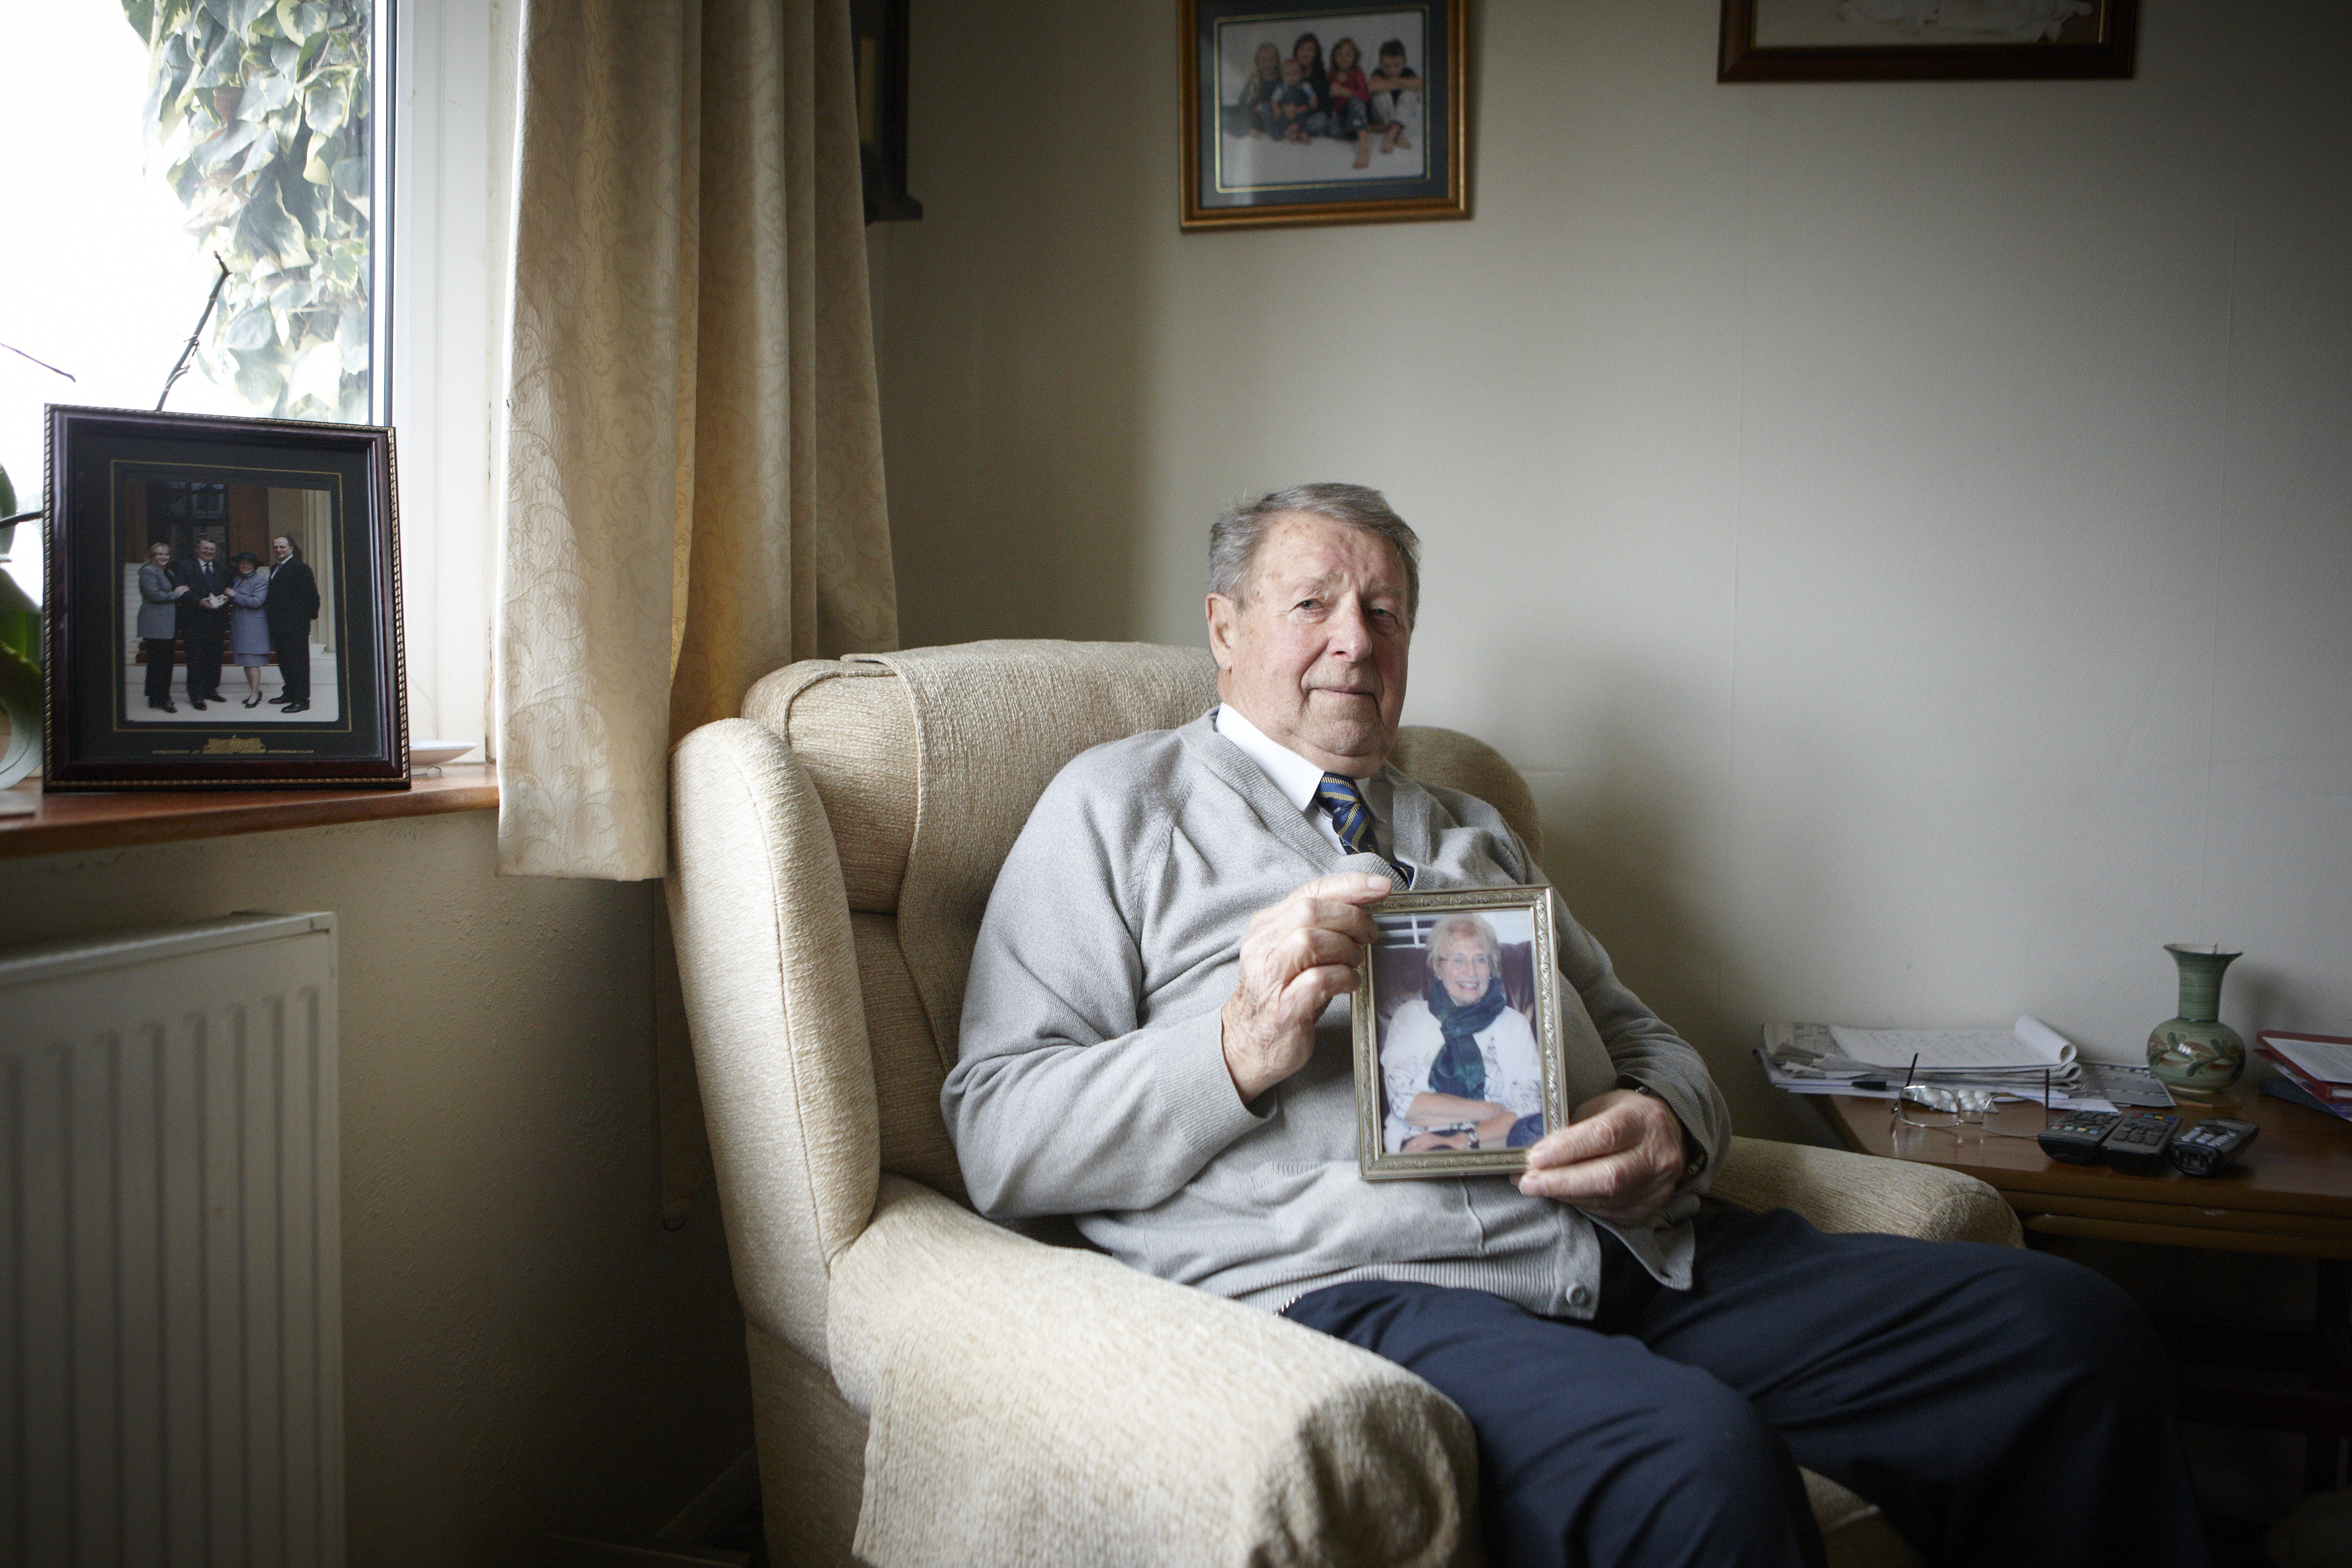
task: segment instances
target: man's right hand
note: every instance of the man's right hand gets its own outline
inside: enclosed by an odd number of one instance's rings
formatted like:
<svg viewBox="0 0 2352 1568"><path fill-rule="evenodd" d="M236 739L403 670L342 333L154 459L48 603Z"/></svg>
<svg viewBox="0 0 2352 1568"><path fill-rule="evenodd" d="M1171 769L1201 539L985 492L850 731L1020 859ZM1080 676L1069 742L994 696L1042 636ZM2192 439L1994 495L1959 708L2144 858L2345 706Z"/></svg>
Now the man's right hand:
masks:
<svg viewBox="0 0 2352 1568"><path fill-rule="evenodd" d="M1392 886L1386 878L1350 872L1306 883L1281 903L1254 914L1241 946L1241 973L1234 994L1221 1012L1223 1058L1240 1097L1246 1103L1301 1069L1313 1053L1316 1024L1330 1001L1355 989L1363 952L1376 940L1375 927L1364 907L1387 896Z"/></svg>

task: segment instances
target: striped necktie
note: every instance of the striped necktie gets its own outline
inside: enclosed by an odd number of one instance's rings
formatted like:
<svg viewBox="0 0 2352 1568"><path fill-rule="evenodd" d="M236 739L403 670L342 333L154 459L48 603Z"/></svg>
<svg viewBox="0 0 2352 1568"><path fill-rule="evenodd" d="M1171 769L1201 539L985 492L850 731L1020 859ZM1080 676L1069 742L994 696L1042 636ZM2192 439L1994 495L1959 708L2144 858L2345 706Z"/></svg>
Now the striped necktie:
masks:
<svg viewBox="0 0 2352 1568"><path fill-rule="evenodd" d="M1379 854L1371 814L1355 780L1326 772L1317 788L1315 799L1330 818L1341 842L1350 853ZM1410 889L1414 879L1412 869L1392 859L1382 857Z"/></svg>

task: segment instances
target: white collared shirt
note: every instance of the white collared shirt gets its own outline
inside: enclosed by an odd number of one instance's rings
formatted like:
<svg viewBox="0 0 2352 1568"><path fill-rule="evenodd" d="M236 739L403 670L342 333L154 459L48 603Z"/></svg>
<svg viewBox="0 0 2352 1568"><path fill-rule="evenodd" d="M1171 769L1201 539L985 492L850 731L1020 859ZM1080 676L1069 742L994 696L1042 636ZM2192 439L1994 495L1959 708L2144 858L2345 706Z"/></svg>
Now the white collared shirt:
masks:
<svg viewBox="0 0 2352 1568"><path fill-rule="evenodd" d="M1314 798L1325 772L1321 767L1266 736L1231 703L1220 703L1215 722L1217 732L1231 742L1263 770L1276 787L1336 848L1348 852L1328 814ZM1395 859L1390 817L1393 795L1384 771L1357 781L1371 815L1375 839L1381 856Z"/></svg>

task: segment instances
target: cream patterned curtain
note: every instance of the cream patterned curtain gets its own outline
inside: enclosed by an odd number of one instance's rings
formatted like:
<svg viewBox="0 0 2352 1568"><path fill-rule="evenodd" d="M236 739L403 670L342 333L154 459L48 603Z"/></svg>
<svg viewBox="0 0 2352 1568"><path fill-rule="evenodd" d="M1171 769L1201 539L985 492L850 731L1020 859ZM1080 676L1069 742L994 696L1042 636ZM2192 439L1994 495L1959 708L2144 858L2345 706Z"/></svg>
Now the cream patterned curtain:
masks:
<svg viewBox="0 0 2352 1568"><path fill-rule="evenodd" d="M636 880L665 874L667 746L696 725L734 713L748 684L784 662L896 646L896 621L866 280L848 0L530 0L523 13L512 358L496 638L500 871Z"/></svg>

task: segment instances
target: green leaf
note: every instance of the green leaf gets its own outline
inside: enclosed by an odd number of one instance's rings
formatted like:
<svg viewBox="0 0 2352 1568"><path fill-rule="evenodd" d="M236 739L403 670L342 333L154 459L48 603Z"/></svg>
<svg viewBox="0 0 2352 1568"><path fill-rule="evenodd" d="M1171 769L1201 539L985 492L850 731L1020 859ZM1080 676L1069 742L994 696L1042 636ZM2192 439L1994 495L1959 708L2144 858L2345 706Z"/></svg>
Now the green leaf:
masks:
<svg viewBox="0 0 2352 1568"><path fill-rule="evenodd" d="M351 84L345 73L338 72L318 81L304 93L304 110L307 122L314 132L324 136L339 130L349 119L352 104Z"/></svg>
<svg viewBox="0 0 2352 1568"><path fill-rule="evenodd" d="M244 62L244 50L241 39L235 35L224 33L215 47L205 50L199 42L199 64L188 85L193 89L236 83Z"/></svg>
<svg viewBox="0 0 2352 1568"><path fill-rule="evenodd" d="M370 195L370 159L365 154L339 159L333 165L332 182L335 192L363 213Z"/></svg>
<svg viewBox="0 0 2352 1568"><path fill-rule="evenodd" d="M296 87L287 77L271 72L257 72L246 82L237 110L238 118L249 121L259 121L275 115L293 102L296 97Z"/></svg>
<svg viewBox="0 0 2352 1568"><path fill-rule="evenodd" d="M279 182L272 172L258 177L237 223L239 237L251 247L257 256L273 256L280 267L292 268L307 265L310 258L303 229L288 212L280 195Z"/></svg>
<svg viewBox="0 0 2352 1568"><path fill-rule="evenodd" d="M226 24L241 34L250 31L257 21L269 13L272 7L272 0L230 0Z"/></svg>
<svg viewBox="0 0 2352 1568"><path fill-rule="evenodd" d="M122 0L126 19L142 41L152 42L155 6L152 0Z"/></svg>
<svg viewBox="0 0 2352 1568"><path fill-rule="evenodd" d="M236 351L257 351L275 341L276 333L273 319L267 309L247 308L240 310L219 330L218 338L223 347Z"/></svg>

